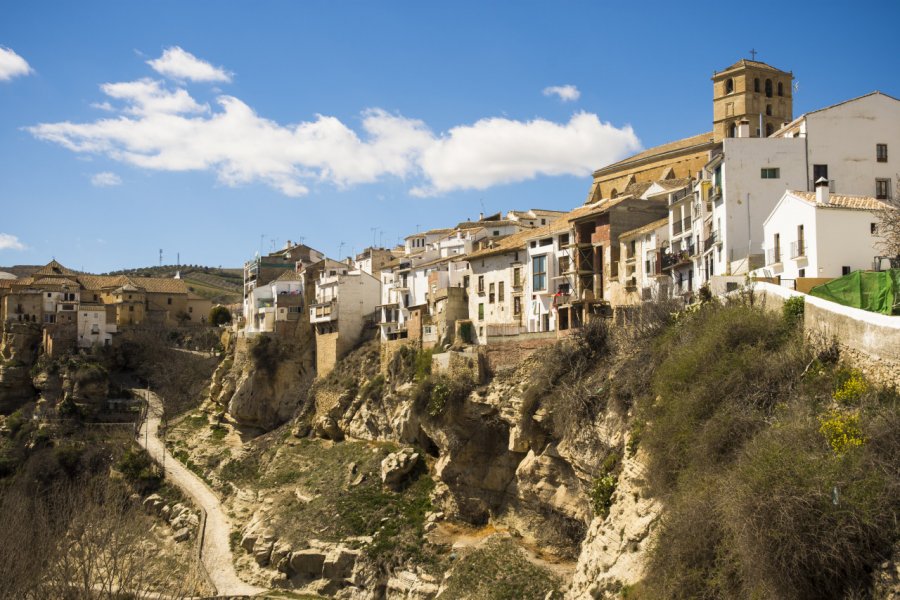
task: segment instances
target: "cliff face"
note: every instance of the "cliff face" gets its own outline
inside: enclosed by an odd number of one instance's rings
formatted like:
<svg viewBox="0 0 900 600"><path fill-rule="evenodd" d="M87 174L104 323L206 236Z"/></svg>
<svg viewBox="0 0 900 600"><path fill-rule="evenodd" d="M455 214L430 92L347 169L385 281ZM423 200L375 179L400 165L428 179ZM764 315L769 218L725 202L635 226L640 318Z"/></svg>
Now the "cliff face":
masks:
<svg viewBox="0 0 900 600"><path fill-rule="evenodd" d="M490 525L510 531L525 547L535 547L576 572L568 595L572 598L600 597L640 579L645 548L660 510L655 501L642 497L642 454L623 458L628 416L614 407L601 406L593 417L564 426L554 423L553 406L534 388L547 360L554 360L552 347L504 371L458 398L451 395L437 406L434 402L442 375L431 375L436 382L422 398L423 382L393 374L375 374L374 359L343 366L343 381L333 376L313 388L306 412L295 430L335 440L350 439L394 442L414 445L434 457L432 475L437 483L432 501L445 518L475 525ZM591 497L598 476L612 472L615 490L601 511ZM600 389L612 375L606 370L584 376ZM459 380L458 373L446 379Z"/></svg>
<svg viewBox="0 0 900 600"><path fill-rule="evenodd" d="M5 323L3 327L2 338L0 338L0 413L8 414L35 398L36 391L33 385L30 370L38 355L41 342L41 329L37 324L25 323Z"/></svg>
<svg viewBox="0 0 900 600"><path fill-rule="evenodd" d="M216 368L209 390L209 400L228 412L238 424L265 430L269 430L287 421L294 415L314 377L313 349L315 343L308 335L282 338L259 336L251 339L243 338L228 341L229 356Z"/></svg>

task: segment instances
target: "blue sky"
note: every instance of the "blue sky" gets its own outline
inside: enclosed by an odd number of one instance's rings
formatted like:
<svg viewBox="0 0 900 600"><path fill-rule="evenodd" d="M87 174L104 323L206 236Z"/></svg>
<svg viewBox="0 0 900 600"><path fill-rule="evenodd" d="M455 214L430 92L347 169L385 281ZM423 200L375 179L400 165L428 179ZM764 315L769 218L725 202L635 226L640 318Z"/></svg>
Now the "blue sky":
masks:
<svg viewBox="0 0 900 600"><path fill-rule="evenodd" d="M358 250L375 240L389 245L417 229L445 226L488 212L532 207L570 209L584 202L593 169L637 150L711 129L711 74L758 49L758 59L794 72L800 90L795 95L794 115L875 90L900 97L897 75L899 2L756 2L754 11L729 12L728 3L482 2L6 2L0 20L0 265L45 263L53 256L70 267L94 272L156 264L162 248L165 261L238 267L258 249L299 239L332 255Z"/></svg>

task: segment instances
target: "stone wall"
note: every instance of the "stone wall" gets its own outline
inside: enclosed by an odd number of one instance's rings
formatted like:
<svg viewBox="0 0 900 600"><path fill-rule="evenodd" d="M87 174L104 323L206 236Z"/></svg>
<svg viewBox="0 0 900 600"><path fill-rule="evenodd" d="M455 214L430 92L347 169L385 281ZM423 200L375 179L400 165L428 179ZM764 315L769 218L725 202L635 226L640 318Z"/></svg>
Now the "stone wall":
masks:
<svg viewBox="0 0 900 600"><path fill-rule="evenodd" d="M385 377L388 373L388 368L394 356L402 346L407 346L411 347L417 351L420 349L420 344L416 342L406 339L399 339L397 340L382 340L380 344L381 372Z"/></svg>
<svg viewBox="0 0 900 600"><path fill-rule="evenodd" d="M333 370L339 357L339 333L335 332L336 333L316 334L316 372L318 377L323 377Z"/></svg>
<svg viewBox="0 0 900 600"><path fill-rule="evenodd" d="M493 341L480 350L485 358L486 365L489 370L495 372L501 369L514 368L536 351L540 349L554 344L558 341L557 332L549 332L551 336L537 336L529 335L515 336L516 340L500 341Z"/></svg>
<svg viewBox="0 0 900 600"><path fill-rule="evenodd" d="M786 299L793 296L802 296L804 300L804 329L809 335L837 341L848 358L870 378L883 384L900 386L900 317L875 313L841 305L819 298L803 294L778 285L757 282L753 289L768 309L780 311Z"/></svg>

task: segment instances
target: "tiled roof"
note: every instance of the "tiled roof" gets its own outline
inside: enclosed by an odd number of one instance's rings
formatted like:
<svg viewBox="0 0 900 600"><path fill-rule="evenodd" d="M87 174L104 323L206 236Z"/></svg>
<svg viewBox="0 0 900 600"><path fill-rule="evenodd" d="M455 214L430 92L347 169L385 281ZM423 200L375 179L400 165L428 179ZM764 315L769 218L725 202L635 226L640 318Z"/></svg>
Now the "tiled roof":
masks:
<svg viewBox="0 0 900 600"><path fill-rule="evenodd" d="M713 132L705 133L663 144L649 149L612 164L603 167L594 172L594 176L596 177L602 174L628 165L634 163L660 155L681 150L689 149L695 146L703 146L713 144Z"/></svg>
<svg viewBox="0 0 900 600"><path fill-rule="evenodd" d="M717 76L719 75L741 67L748 67L769 70L781 73L785 72L772 66L760 61L742 59L722 71L715 72Z"/></svg>
<svg viewBox="0 0 900 600"><path fill-rule="evenodd" d="M669 190L680 189L690 184L694 180L688 176L687 178L676 178L656 181L657 184Z"/></svg>
<svg viewBox="0 0 900 600"><path fill-rule="evenodd" d="M65 286L80 287L76 281L65 277L51 277L40 277L33 280L32 285L39 286Z"/></svg>
<svg viewBox="0 0 900 600"><path fill-rule="evenodd" d="M833 194L829 194L829 205L817 204L815 192L797 191L790 191L789 193L794 196L809 203L825 209L832 208L840 209L863 210L875 211L896 208L880 200L867 196L857 196Z"/></svg>
<svg viewBox="0 0 900 600"><path fill-rule="evenodd" d="M663 218L643 226L621 233L619 237L624 238L640 235L654 231L662 227L668 227L668 217Z"/></svg>
<svg viewBox="0 0 900 600"><path fill-rule="evenodd" d="M292 270L288 270L280 274L274 281L300 281L304 278L301 275Z"/></svg>
<svg viewBox="0 0 900 600"><path fill-rule="evenodd" d="M75 276L79 274L77 272L67 268L54 259L49 263L32 274L34 276L46 275L47 276L57 276L61 275L66 276Z"/></svg>

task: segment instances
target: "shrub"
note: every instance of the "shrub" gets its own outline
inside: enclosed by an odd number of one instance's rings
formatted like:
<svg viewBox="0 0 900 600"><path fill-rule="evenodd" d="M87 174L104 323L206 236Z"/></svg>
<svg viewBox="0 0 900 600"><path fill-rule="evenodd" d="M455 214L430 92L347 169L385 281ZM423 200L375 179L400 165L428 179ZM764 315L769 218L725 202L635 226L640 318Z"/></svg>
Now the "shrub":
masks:
<svg viewBox="0 0 900 600"><path fill-rule="evenodd" d="M617 476L612 473L608 473L594 479L591 486L590 496L595 516L605 518L609 515L609 510L612 504L612 497L615 491L617 484Z"/></svg>
<svg viewBox="0 0 900 600"><path fill-rule="evenodd" d="M850 404L858 400L868 390L868 386L861 372L855 369L849 369L851 370L839 372L833 396L834 400L842 404Z"/></svg>
<svg viewBox="0 0 900 600"><path fill-rule="evenodd" d="M211 325L217 326L229 323L232 321L231 311L224 306L218 305L211 308L208 316L208 320Z"/></svg>
<svg viewBox="0 0 900 600"><path fill-rule="evenodd" d="M819 418L819 431L825 438L830 448L837 454L843 454L852 449L863 445L866 440L859 426L859 417L854 414L848 414L837 411L831 411Z"/></svg>
<svg viewBox="0 0 900 600"><path fill-rule="evenodd" d="M786 322L790 324L802 323L805 309L805 301L803 296L793 296L785 300L782 308L783 316Z"/></svg>
<svg viewBox="0 0 900 600"><path fill-rule="evenodd" d="M123 474L124 478L142 494L152 493L160 488L163 479L149 455L144 449L132 445L122 456L117 465L118 470Z"/></svg>

